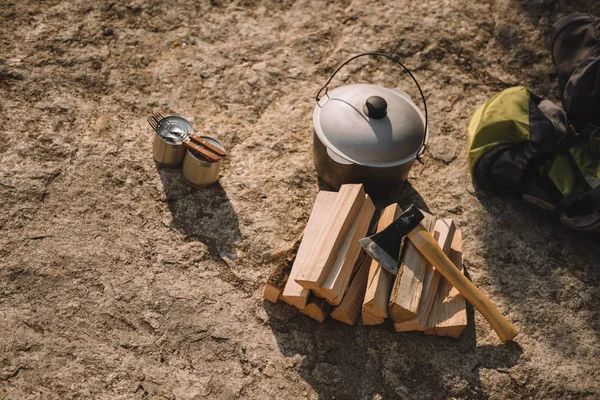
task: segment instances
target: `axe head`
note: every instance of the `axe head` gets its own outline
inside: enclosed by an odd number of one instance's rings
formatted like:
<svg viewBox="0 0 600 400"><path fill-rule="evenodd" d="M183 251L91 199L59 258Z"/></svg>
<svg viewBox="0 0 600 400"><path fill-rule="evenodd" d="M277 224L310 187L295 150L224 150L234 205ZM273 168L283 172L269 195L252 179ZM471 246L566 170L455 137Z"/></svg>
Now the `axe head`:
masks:
<svg viewBox="0 0 600 400"><path fill-rule="evenodd" d="M371 236L358 240L367 253L383 267L395 276L398 270L400 246L403 238L410 232L423 220L424 216L416 206L412 205L394 221L383 230Z"/></svg>

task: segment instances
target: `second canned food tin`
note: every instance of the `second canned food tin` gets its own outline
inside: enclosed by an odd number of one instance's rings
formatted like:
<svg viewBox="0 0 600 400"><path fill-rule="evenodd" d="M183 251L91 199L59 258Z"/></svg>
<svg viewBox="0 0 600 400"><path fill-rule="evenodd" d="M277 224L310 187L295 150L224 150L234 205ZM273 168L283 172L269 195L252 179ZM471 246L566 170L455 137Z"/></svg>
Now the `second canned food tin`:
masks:
<svg viewBox="0 0 600 400"><path fill-rule="evenodd" d="M192 186L197 187L204 187L214 183L217 181L222 161L210 162L201 156L188 149L185 154L183 165L183 175L186 182ZM225 150L222 144L215 139L204 136L203 135L202 138L221 149Z"/></svg>

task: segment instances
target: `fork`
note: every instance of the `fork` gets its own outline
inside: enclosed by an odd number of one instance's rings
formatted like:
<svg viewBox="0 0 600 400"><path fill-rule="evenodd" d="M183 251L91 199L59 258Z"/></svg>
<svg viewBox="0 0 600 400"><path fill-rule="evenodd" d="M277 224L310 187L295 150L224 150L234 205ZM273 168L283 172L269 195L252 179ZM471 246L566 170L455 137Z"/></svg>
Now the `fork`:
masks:
<svg viewBox="0 0 600 400"><path fill-rule="evenodd" d="M180 130L175 130L171 128L175 128L172 123L169 122L161 113L157 112L156 111L153 115L154 118L157 122L159 124L163 123L164 124L167 131L171 134L176 136L180 139L183 140L187 137L186 132L184 132Z"/></svg>
<svg viewBox="0 0 600 400"><path fill-rule="evenodd" d="M178 140L185 139L183 135L181 135L177 132L171 131L170 127L172 126L169 121L164 118L161 113L155 112L151 116L147 118L147 121L157 134L166 138L171 139ZM165 130L168 135L165 136L163 132L161 135L161 131L159 128L161 124L164 124L166 129Z"/></svg>
<svg viewBox="0 0 600 400"><path fill-rule="evenodd" d="M155 120L153 116L149 116L147 119L147 121L151 127L152 127L154 131L158 133L158 124L156 120Z"/></svg>

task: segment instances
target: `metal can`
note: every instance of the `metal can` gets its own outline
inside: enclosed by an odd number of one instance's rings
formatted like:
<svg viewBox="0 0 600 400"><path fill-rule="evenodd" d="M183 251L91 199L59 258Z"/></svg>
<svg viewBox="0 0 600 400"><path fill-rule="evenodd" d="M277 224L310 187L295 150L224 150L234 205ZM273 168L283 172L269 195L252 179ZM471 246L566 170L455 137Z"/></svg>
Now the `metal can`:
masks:
<svg viewBox="0 0 600 400"><path fill-rule="evenodd" d="M184 158L185 152L185 148L182 143L167 141L157 134L156 133L153 144L153 157L156 163L162 166L175 167L181 164Z"/></svg>
<svg viewBox="0 0 600 400"><path fill-rule="evenodd" d="M153 155L155 162L162 166L173 167L179 166L183 161L185 153L185 147L182 142L194 131L191 124L182 117L174 116L169 116L159 120L153 144Z"/></svg>
<svg viewBox="0 0 600 400"><path fill-rule="evenodd" d="M183 165L183 177L188 184L194 187L204 187L212 184L217 181L222 161L210 162L201 156L188 149L186 150ZM223 150L225 150L222 144L215 139L206 136L202 136L203 139Z"/></svg>

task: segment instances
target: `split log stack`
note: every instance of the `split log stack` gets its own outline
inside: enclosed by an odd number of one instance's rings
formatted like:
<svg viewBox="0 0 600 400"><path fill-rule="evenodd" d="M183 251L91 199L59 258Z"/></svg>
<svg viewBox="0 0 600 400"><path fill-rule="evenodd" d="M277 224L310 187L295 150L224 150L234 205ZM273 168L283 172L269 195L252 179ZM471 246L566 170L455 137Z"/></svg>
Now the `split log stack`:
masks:
<svg viewBox="0 0 600 400"><path fill-rule="evenodd" d="M280 300L298 308L302 313L322 323L328 316L353 326L361 316L364 325L382 324L386 318L392 319L396 331L422 331L427 334L458 337L466 326L466 301L451 284L442 277L408 240L403 243L398 274L394 276L367 255L362 248L358 240L370 234L369 230L375 211L375 206L360 184L342 185L339 192L322 191L318 193L314 206L302 236L283 256L268 280L264 292L264 298L274 303ZM451 219L438 219L424 212L426 217L421 224L432 233L440 246L460 270L464 272L462 261L462 234ZM403 212L397 204L392 204L382 211L375 230L382 231Z"/></svg>

